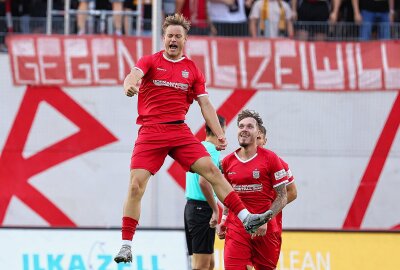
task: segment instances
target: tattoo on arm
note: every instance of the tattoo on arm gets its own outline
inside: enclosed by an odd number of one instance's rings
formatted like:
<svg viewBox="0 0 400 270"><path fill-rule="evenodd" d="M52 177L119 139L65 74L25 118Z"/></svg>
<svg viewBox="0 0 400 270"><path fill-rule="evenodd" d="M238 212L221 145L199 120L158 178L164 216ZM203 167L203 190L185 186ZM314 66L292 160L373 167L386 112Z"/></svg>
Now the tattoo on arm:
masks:
<svg viewBox="0 0 400 270"><path fill-rule="evenodd" d="M274 188L277 194L277 196L273 203L272 204L270 210L272 210L273 214L273 216L275 216L284 208L287 203L287 196L286 185L284 184L282 184Z"/></svg>

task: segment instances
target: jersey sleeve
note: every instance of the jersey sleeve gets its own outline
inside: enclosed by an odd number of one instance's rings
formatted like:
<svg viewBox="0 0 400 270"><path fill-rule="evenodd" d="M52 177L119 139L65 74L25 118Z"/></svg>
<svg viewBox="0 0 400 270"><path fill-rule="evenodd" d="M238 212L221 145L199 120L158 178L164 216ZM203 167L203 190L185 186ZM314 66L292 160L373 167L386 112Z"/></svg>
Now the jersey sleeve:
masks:
<svg viewBox="0 0 400 270"><path fill-rule="evenodd" d="M138 70L142 71L143 75L144 75L148 72L151 67L152 61L151 62L152 58L153 57L150 55L144 56L141 58L139 60L136 64L134 68L138 69Z"/></svg>
<svg viewBox="0 0 400 270"><path fill-rule="evenodd" d="M286 172L287 176L288 183L286 185L290 184L294 181L294 177L289 167L288 163L287 163L281 158L279 158Z"/></svg>
<svg viewBox="0 0 400 270"><path fill-rule="evenodd" d="M274 153L272 151L269 159L270 167L271 178L273 182L272 185L274 188L282 184L287 184L288 180L287 173L283 165L282 164L280 158Z"/></svg>
<svg viewBox="0 0 400 270"><path fill-rule="evenodd" d="M206 92L205 79L203 74L196 66L196 74L195 79L193 83L193 97L196 101L197 99L197 98L204 95L208 95L207 90Z"/></svg>

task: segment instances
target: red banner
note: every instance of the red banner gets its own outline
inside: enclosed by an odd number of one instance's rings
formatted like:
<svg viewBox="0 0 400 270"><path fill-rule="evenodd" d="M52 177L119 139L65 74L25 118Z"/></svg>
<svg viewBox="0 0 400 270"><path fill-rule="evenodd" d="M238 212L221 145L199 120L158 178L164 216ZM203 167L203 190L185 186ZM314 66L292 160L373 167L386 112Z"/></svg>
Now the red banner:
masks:
<svg viewBox="0 0 400 270"><path fill-rule="evenodd" d="M260 90L278 90L283 89L333 91L396 90L400 88L400 41L350 42L304 42L282 39L273 40L244 38L240 39L201 37L190 37L186 46L186 55L195 61L205 74L208 87L221 88L254 88ZM101 86L120 85L127 74L141 56L151 53L151 38L145 38L104 36L76 36L14 35L7 39L12 69L13 81L15 85Z"/></svg>

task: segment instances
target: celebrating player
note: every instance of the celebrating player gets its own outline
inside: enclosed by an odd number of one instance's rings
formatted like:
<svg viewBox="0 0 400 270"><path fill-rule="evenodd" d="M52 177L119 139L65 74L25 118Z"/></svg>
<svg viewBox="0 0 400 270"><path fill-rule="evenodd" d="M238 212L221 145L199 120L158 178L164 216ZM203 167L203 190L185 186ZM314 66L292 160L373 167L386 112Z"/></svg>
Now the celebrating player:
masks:
<svg viewBox="0 0 400 270"><path fill-rule="evenodd" d="M258 113L244 109L238 116L238 142L241 147L222 160L222 168L226 178L231 184L247 208L253 212L260 213L267 211L272 211L274 217L279 214L287 202L287 194L286 190L287 174L279 158L274 152L257 146L257 137L260 133L259 129L263 123ZM255 231L250 235L245 231L236 217L224 209L224 214L220 227L219 236L225 235L224 260L226 270L235 270L252 269L252 265L257 270L270 270L275 269L279 256L281 244L281 229L275 218Z"/></svg>
<svg viewBox="0 0 400 270"><path fill-rule="evenodd" d="M180 13L166 17L163 26L164 50L151 55L142 57L124 80L124 87L125 93L129 98L138 94L138 117L137 122L140 126L131 159L131 174L127 197L124 206L122 225L122 247L114 259L117 263L132 261L131 244L140 217L141 201L150 176L155 174L161 167L167 154L176 160L186 171L190 170L202 176L211 183L218 198L232 212L238 216L246 230L251 233L270 220L272 214L271 210L254 214L249 213L237 195L218 169L212 162L210 157L203 145L197 140L184 122L186 114L193 99L197 101L207 125L218 138L216 148L221 151L227 147L226 139L217 117L215 109L209 100L205 87L204 77L195 64L183 54L183 49L187 39L187 33L191 25ZM139 88L136 83L142 80Z"/></svg>

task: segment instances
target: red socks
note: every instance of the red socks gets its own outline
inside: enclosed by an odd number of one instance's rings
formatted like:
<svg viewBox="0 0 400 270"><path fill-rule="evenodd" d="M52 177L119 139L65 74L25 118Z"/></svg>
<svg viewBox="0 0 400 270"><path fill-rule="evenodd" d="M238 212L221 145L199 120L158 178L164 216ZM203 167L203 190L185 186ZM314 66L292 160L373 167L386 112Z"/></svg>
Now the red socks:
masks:
<svg viewBox="0 0 400 270"><path fill-rule="evenodd" d="M236 215L238 215L241 210L245 209L245 207L242 202L241 200L235 191L231 191L226 197L223 202L224 205L229 208L229 210L233 212Z"/></svg>
<svg viewBox="0 0 400 270"><path fill-rule="evenodd" d="M135 235L136 228L138 224L138 221L132 218L128 217L123 217L122 220L122 240L128 240L132 241L133 237L134 233Z"/></svg>

